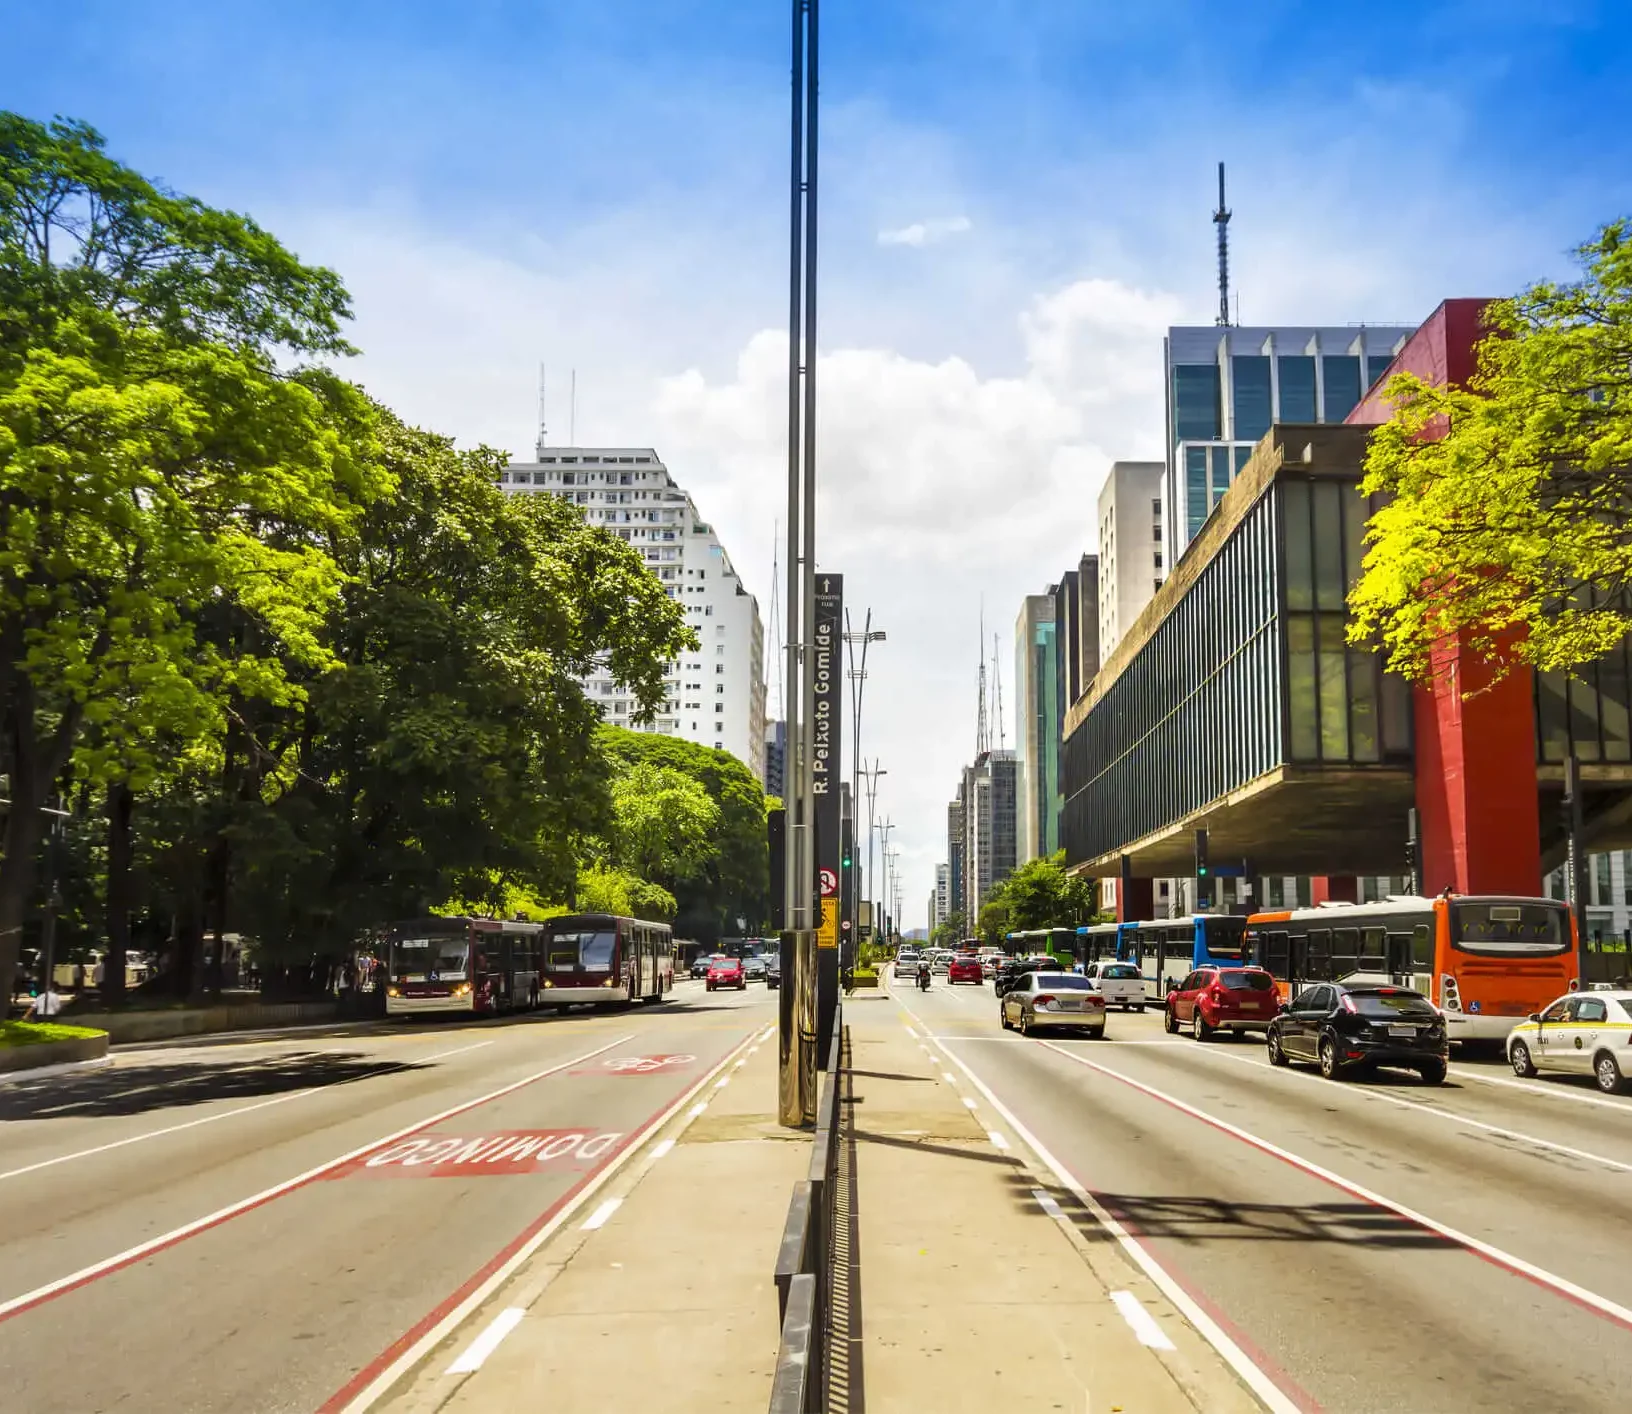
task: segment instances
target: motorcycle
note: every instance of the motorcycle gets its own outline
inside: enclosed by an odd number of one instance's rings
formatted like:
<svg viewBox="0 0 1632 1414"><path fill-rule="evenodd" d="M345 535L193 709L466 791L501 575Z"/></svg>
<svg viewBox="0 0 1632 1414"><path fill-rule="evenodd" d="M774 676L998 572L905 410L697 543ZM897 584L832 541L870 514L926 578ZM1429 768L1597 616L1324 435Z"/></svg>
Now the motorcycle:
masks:
<svg viewBox="0 0 1632 1414"><path fill-rule="evenodd" d="M918 983L919 989L925 991L929 990L931 983L931 974L930 970L927 966L919 968L918 977Z"/></svg>

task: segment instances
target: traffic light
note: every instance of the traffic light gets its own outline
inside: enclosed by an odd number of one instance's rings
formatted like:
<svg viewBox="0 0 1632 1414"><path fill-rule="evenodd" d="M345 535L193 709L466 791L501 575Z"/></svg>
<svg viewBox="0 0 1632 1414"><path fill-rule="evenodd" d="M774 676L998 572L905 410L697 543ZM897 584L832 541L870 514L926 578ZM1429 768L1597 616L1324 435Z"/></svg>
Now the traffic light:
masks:
<svg viewBox="0 0 1632 1414"><path fill-rule="evenodd" d="M1195 832L1195 872L1198 879L1207 879L1210 875L1208 856L1208 831L1204 828L1198 828Z"/></svg>

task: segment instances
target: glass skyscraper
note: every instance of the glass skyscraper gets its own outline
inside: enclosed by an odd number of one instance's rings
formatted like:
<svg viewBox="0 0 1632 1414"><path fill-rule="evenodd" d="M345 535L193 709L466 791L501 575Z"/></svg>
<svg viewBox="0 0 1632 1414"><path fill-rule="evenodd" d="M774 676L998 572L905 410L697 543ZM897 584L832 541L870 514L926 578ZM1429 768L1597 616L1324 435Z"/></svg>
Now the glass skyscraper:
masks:
<svg viewBox="0 0 1632 1414"><path fill-rule="evenodd" d="M1385 370L1416 326L1250 328L1230 326L1173 327L1164 341L1167 442L1165 487L1168 567L1174 565L1248 459L1252 448L1274 423L1341 423Z"/></svg>

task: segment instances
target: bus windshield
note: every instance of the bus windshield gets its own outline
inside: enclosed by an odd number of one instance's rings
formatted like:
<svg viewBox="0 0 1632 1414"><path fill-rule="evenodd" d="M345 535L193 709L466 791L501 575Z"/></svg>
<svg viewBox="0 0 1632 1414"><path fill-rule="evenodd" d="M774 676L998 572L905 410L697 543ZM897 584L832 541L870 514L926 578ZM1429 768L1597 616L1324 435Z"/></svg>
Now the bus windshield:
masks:
<svg viewBox="0 0 1632 1414"><path fill-rule="evenodd" d="M616 938L615 931L579 931L552 933L548 943L548 969L552 971L573 971L606 972L611 970Z"/></svg>
<svg viewBox="0 0 1632 1414"><path fill-rule="evenodd" d="M397 982L453 981L467 980L468 944L463 936L443 936L439 937L396 937L392 943L392 975Z"/></svg>
<svg viewBox="0 0 1632 1414"><path fill-rule="evenodd" d="M1535 902L1530 903L1471 902L1451 904L1451 942L1458 951L1485 956L1549 956L1566 952L1570 945L1566 911L1562 904Z"/></svg>

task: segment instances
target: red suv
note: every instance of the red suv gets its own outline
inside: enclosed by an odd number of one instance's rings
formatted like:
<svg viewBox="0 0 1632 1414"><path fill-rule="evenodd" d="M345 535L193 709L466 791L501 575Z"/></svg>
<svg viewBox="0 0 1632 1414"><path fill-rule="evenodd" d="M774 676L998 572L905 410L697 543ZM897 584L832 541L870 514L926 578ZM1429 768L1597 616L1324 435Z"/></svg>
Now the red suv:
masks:
<svg viewBox="0 0 1632 1414"><path fill-rule="evenodd" d="M712 958L706 977L706 991L712 991L722 987L734 987L740 990L746 990L746 976L742 959L723 955Z"/></svg>
<svg viewBox="0 0 1632 1414"><path fill-rule="evenodd" d="M958 953L950 960L948 968L948 984L968 981L982 986L984 982L984 973L980 958L972 953Z"/></svg>
<svg viewBox="0 0 1632 1414"><path fill-rule="evenodd" d="M1210 966L1192 971L1165 999L1165 1029L1172 1034L1186 1027L1197 1040L1208 1040L1218 1031L1265 1030L1280 1010L1280 999L1273 977L1262 968Z"/></svg>

